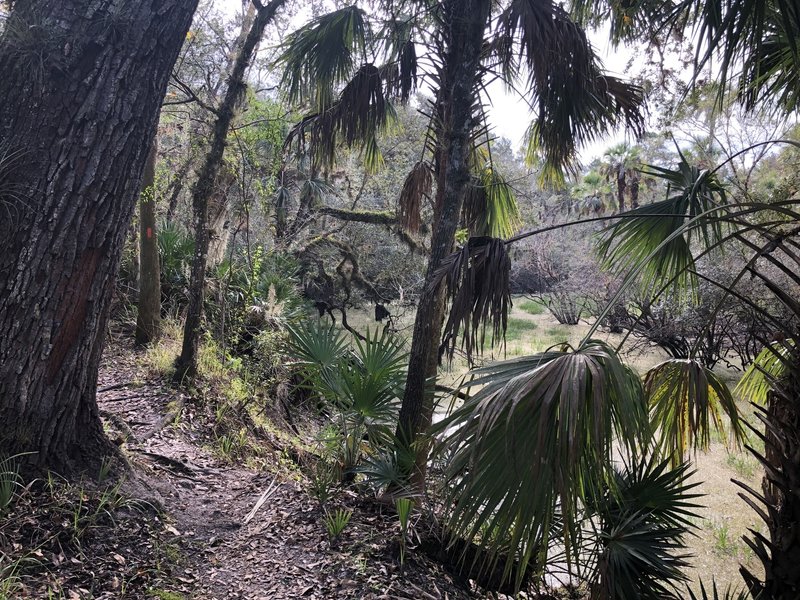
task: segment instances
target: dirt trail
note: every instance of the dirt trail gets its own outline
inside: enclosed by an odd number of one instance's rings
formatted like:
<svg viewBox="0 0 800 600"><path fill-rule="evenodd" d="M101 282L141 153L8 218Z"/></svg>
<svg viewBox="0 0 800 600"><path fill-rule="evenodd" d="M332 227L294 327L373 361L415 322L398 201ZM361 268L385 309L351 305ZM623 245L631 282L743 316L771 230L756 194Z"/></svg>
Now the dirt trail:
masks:
<svg viewBox="0 0 800 600"><path fill-rule="evenodd" d="M172 523L166 529L175 537L169 542L179 549L177 563L172 569L173 589L185 597L207 600L250 599L414 598L439 599L474 598L467 585L422 556L411 556L401 570L397 557L398 520L375 503L360 501L354 494L340 493L330 510L342 507L354 511L350 522L338 541L330 543L324 524L323 510L309 497L300 481L282 480L270 474L223 462L212 453L202 435L203 427L189 397L159 381L145 379L130 348L116 344L107 349L98 384L98 405L112 435L119 439L134 469L130 487L135 493L158 502ZM164 425L178 405L183 407L177 422ZM259 501L263 500L255 514L250 514Z"/></svg>

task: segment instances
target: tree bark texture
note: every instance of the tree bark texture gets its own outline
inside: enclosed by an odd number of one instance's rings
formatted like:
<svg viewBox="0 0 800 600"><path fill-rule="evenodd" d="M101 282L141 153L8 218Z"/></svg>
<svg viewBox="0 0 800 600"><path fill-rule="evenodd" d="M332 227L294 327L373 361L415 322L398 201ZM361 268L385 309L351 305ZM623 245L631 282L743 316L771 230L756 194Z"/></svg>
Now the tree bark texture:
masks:
<svg viewBox="0 0 800 600"><path fill-rule="evenodd" d="M195 237L195 250L192 263L187 313L183 334L182 351L176 362L175 380L180 383L190 380L196 375L204 298L206 269L210 237L208 225L208 200L214 192L217 176L221 166L228 134L237 108L246 90L245 75L266 27L272 20L277 10L284 4L286 0L273 0L268 4L258 9L252 25L238 54L227 83L226 94L218 110L213 129L211 144L199 171L192 193L192 202Z"/></svg>
<svg viewBox="0 0 800 600"><path fill-rule="evenodd" d="M160 281L160 268L157 235L157 202L155 194L155 172L157 157L157 142L154 137L145 167L139 205L140 209L139 214L139 283L138 308L135 341L137 345L146 345L156 340L160 335L161 290Z"/></svg>
<svg viewBox="0 0 800 600"><path fill-rule="evenodd" d="M433 407L433 386L426 386L426 379L431 375L435 376L438 359L437 354L444 314L444 305L440 292L432 288L433 275L445 257L451 253L460 218L464 193L470 177L468 159L472 143L471 134L474 124L473 108L477 95L476 85L480 68L480 53L491 4L488 0L450 0L444 3L442 16L445 53L441 70L441 85L438 96L442 113L442 122L437 141L440 153L436 205L437 217L434 226L430 256L426 271L425 284L418 306L414 327L407 380L396 434L404 447L412 447L420 434L430 426ZM416 450L416 473L412 474L412 481L418 488L423 481L427 456L427 446L419 444Z"/></svg>
<svg viewBox="0 0 800 600"><path fill-rule="evenodd" d="M191 22L198 0L17 0L0 42L0 143L14 158L5 183L15 193L0 199L0 204L14 205L14 218L0 224L0 455L33 452L26 460L63 472L94 468L111 447L103 432L96 403L96 383L108 313L123 241L135 204L167 80Z"/></svg>

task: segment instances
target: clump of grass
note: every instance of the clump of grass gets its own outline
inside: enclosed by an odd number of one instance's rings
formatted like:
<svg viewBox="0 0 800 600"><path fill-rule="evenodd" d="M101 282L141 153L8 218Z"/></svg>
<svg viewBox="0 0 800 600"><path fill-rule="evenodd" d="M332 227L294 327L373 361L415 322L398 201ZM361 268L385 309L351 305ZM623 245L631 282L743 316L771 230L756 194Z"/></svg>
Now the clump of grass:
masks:
<svg viewBox="0 0 800 600"><path fill-rule="evenodd" d="M537 315L545 313L547 309L541 302L534 300L525 300L517 305L519 309L531 315Z"/></svg>
<svg viewBox="0 0 800 600"><path fill-rule="evenodd" d="M736 556L738 549L738 544L731 536L728 524L724 522L719 523L713 522L711 524L714 540L714 551L725 556Z"/></svg>
<svg viewBox="0 0 800 600"><path fill-rule="evenodd" d="M340 508L333 512L326 511L325 516L325 526L331 541L338 539L348 524L352 515L352 511L350 510Z"/></svg>
<svg viewBox="0 0 800 600"><path fill-rule="evenodd" d="M742 453L736 454L730 453L727 457L727 464L741 477L749 479L752 479L755 475L758 464L754 458L747 454Z"/></svg>
<svg viewBox="0 0 800 600"><path fill-rule="evenodd" d="M142 362L149 375L155 377L167 378L171 377L174 371L174 363L181 350L182 328L178 321L171 319L164 319L162 323L162 334L159 340L148 347L143 356Z"/></svg>

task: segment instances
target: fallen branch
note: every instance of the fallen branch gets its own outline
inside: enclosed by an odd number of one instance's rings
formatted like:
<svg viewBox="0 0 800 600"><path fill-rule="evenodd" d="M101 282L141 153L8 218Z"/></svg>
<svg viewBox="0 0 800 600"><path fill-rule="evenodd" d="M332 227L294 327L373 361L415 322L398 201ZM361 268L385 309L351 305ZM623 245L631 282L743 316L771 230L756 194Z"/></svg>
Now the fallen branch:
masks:
<svg viewBox="0 0 800 600"><path fill-rule="evenodd" d="M246 524L252 520L256 513L271 495L278 489L276 484L276 480L274 478L263 494L261 495L256 503L249 513L244 517L243 523Z"/></svg>
<svg viewBox="0 0 800 600"><path fill-rule="evenodd" d="M173 422L179 415L183 409L185 403L182 398L175 402L176 405L174 409L159 420L151 430L142 435L139 441L142 442L152 437L161 431L165 427Z"/></svg>

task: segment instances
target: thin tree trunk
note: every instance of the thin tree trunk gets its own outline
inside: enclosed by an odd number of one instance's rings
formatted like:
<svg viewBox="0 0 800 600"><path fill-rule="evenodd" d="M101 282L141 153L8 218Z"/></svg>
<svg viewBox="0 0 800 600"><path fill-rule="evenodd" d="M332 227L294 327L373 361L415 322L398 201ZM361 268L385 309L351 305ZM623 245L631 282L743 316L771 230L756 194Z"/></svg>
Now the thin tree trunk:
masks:
<svg viewBox="0 0 800 600"><path fill-rule="evenodd" d="M433 408L433 386L426 386L426 378L436 375L438 342L440 338L444 312L444 305L440 292L432 288L430 283L441 262L452 250L456 231L459 223L464 192L470 177L468 159L471 146L471 132L474 125L473 107L476 97L476 85L480 64L480 52L491 4L488 0L448 0L443 7L445 54L441 71L441 106L443 117L438 142L440 154L436 208L438 213L433 232L431 253L426 272L425 283L416 314L407 380L396 434L403 447L415 449L416 467L412 475L412 484L420 488L424 482L428 450L427 444L415 444L419 436L430 426Z"/></svg>
<svg viewBox="0 0 800 600"><path fill-rule="evenodd" d="M155 193L155 172L157 156L157 139L154 138L145 167L140 198L139 238L140 260L138 307L135 341L137 345L146 345L156 340L160 335L161 290L160 283L160 270L157 235L157 205Z"/></svg>
<svg viewBox="0 0 800 600"><path fill-rule="evenodd" d="M192 192L195 238L195 250L192 263L188 306L183 335L182 351L176 362L175 380L181 382L193 378L196 374L204 297L205 279L209 241L208 218L208 202L213 191L222 160L227 138L235 113L246 87L244 80L246 71L254 55L265 28L272 20L276 12L287 0L272 0L268 5L258 8L255 18L236 60L227 84L225 97L217 112L210 149L204 160Z"/></svg>
<svg viewBox="0 0 800 600"><path fill-rule="evenodd" d="M0 146L17 158L6 179L20 199L14 222L0 222L0 455L32 452L26 459L40 466L66 472L95 468L113 449L103 432L96 402L96 382L116 272L168 78L190 25L197 0L70 0L17 0L0 43ZM19 34L28 32L28 45L20 45ZM0 198L0 204L16 200Z"/></svg>

